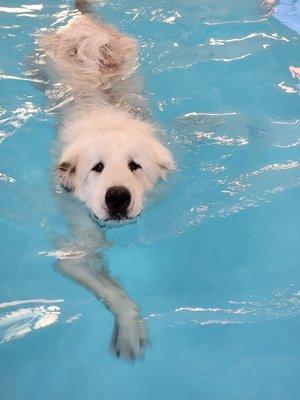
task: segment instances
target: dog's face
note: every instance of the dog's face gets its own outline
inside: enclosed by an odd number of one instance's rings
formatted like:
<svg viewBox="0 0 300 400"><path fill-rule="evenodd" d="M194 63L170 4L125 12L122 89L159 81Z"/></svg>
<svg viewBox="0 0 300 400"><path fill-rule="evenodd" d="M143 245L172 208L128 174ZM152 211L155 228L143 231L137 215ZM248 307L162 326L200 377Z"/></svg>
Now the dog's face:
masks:
<svg viewBox="0 0 300 400"><path fill-rule="evenodd" d="M122 129L117 131L106 131L98 135L81 136L71 144L63 154L59 167L59 178L61 183L66 189L73 191L75 195L89 207L95 217L103 221L113 220L117 221L135 218L142 212L145 192L153 187L157 180L165 177L167 172L175 168L171 154L158 140L151 135L146 135L139 131L128 132Z"/></svg>

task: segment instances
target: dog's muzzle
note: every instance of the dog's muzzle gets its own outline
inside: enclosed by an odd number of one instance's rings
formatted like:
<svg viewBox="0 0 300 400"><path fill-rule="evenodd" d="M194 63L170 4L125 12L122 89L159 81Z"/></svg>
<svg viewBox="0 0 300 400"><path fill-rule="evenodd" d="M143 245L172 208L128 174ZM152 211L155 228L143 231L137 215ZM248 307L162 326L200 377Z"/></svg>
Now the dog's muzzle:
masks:
<svg viewBox="0 0 300 400"><path fill-rule="evenodd" d="M105 202L107 209L108 215L110 220L120 220L128 218L128 212L129 206L131 202L131 195L129 191L126 187L122 186L113 186L108 189L105 196Z"/></svg>

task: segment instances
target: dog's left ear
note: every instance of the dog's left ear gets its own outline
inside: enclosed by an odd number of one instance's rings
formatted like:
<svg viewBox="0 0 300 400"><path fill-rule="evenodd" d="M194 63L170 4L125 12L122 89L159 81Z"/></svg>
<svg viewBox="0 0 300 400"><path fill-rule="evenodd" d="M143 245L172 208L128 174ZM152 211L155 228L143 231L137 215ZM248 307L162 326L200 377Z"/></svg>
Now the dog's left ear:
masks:
<svg viewBox="0 0 300 400"><path fill-rule="evenodd" d="M161 176L164 180L165 179L168 172L176 169L177 167L172 155L170 151L162 144L156 140L155 140L153 144L154 153L161 172Z"/></svg>

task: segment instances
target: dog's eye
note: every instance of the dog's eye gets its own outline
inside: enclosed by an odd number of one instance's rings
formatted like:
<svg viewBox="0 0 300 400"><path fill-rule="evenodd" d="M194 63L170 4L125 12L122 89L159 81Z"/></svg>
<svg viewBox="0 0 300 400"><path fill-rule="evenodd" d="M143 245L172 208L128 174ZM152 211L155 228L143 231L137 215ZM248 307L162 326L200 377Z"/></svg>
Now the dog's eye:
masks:
<svg viewBox="0 0 300 400"><path fill-rule="evenodd" d="M141 168L141 167L142 166L137 163L133 161L130 161L128 164L129 169L132 171L134 171Z"/></svg>
<svg viewBox="0 0 300 400"><path fill-rule="evenodd" d="M102 172L104 168L104 164L101 162L97 163L92 169L92 171L94 171L98 173L101 173Z"/></svg>

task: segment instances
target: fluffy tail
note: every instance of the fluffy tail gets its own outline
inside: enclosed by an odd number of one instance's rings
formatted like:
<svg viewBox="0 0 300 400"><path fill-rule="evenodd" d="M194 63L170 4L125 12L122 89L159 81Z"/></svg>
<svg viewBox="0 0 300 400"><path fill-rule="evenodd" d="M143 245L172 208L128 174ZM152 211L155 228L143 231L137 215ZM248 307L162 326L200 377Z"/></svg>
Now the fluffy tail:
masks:
<svg viewBox="0 0 300 400"><path fill-rule="evenodd" d="M61 75L75 87L85 87L86 89L98 87L104 89L111 87L118 79L125 78L130 75L136 69L138 48L136 40L120 32L112 26L103 23L98 19L90 15L92 8L90 2L86 0L76 0L76 7L83 13L71 19L67 25L57 30L46 33L42 40L42 46L51 63L53 64L57 72Z"/></svg>

